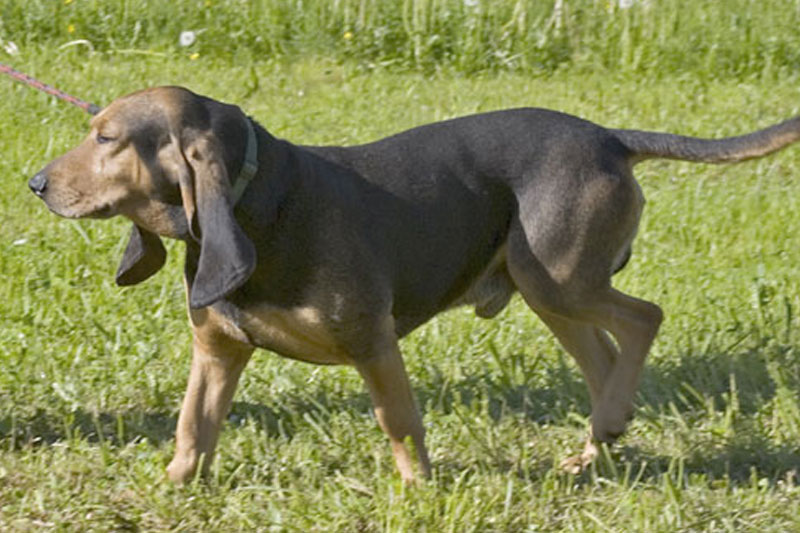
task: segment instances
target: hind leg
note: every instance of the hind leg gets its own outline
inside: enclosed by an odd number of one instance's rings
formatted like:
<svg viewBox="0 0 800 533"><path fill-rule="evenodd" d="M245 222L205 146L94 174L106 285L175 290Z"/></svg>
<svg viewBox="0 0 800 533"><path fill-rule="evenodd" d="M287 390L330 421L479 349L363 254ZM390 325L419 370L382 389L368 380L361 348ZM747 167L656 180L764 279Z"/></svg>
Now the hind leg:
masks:
<svg viewBox="0 0 800 533"><path fill-rule="evenodd" d="M612 442L623 433L632 412L633 398L635 394L645 359L663 319L663 314L660 308L652 303L631 297L613 289L608 289L602 297L585 311L587 319L612 333L618 344L620 356L609 372L598 404L592 410L592 436L602 442Z"/></svg>
<svg viewBox="0 0 800 533"><path fill-rule="evenodd" d="M611 288L610 279L636 232L642 201L635 184L624 176L603 176L571 190L573 196L558 197L545 204L539 194L536 204L530 203L510 229L508 241L507 268L515 285L527 303L543 320L578 363L587 381L592 401L592 438L584 451L582 463L597 451L593 441L612 442L623 432L632 411L632 402L646 355L662 320L661 310L654 304L628 296ZM575 205L586 205L584 210L575 212Z"/></svg>
<svg viewBox="0 0 800 533"><path fill-rule="evenodd" d="M588 324L579 322L544 312L538 312L539 316L559 340L566 350L576 361L587 383L592 406L600 405L607 378L620 354L606 332ZM577 474L587 467L599 454L599 449L590 432L581 453L568 457L561 462L560 467L569 473Z"/></svg>
<svg viewBox="0 0 800 533"><path fill-rule="evenodd" d="M597 442L611 443L623 432L632 414L633 400L645 359L662 319L661 311L657 306L611 290L608 300L603 300L583 311L590 319L594 315L593 323L584 323L562 318L543 315L543 319L579 365L587 382L592 400L591 430L582 452L563 461L561 467L570 473L579 473L599 454ZM606 333L593 324L598 324L611 331L619 345L619 349L613 344Z"/></svg>
<svg viewBox="0 0 800 533"><path fill-rule="evenodd" d="M541 287L531 285L524 267L509 259L509 269L523 297L531 308L538 313L579 365L587 381L592 401L592 418L591 439L578 460L580 470L597 454L593 440L610 443L623 433L632 412L633 399L646 356L662 320L662 312L656 305L623 294L611 288L584 293L563 294L569 291L569 286L554 294L550 302L542 297ZM604 331L609 332L616 341L618 348L613 345ZM574 470L576 466L567 464L567 469Z"/></svg>
<svg viewBox="0 0 800 533"><path fill-rule="evenodd" d="M586 380L593 406L599 403L609 374L619 356L618 351L606 332L588 324L576 321L545 312L536 313L554 334L568 353L574 358Z"/></svg>
<svg viewBox="0 0 800 533"><path fill-rule="evenodd" d="M610 443L623 433L633 409L633 400L645 359L662 319L661 310L655 305L609 289L573 307L564 308L559 315L548 311L539 313L543 320L577 362L587 382L592 402L591 434L582 453L565 461L562 465L567 471L578 472L587 466L597 455L596 441ZM525 299L535 311L542 303L531 297L531 292L520 287L520 291ZM614 346L605 331L611 332L619 347Z"/></svg>

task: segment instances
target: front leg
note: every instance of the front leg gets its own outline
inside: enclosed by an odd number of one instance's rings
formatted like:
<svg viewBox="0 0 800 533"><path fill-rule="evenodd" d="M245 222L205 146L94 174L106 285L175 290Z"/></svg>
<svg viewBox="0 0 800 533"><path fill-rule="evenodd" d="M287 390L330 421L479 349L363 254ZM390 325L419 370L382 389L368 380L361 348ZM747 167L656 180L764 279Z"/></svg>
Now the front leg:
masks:
<svg viewBox="0 0 800 533"><path fill-rule="evenodd" d="M172 482L182 483L192 479L201 463L203 475L208 472L222 424L230 409L232 398L241 374L253 351L253 347L227 336L204 320L209 313L192 311L193 331L193 351L191 369L187 387L177 424L175 454L167 469L167 475Z"/></svg>
<svg viewBox="0 0 800 533"><path fill-rule="evenodd" d="M403 480L408 483L415 481L412 458L406 442L409 436L415 447L418 464L421 475L426 478L430 477L431 467L424 441L425 432L420 415L413 396L396 337L388 335L370 355L356 362L356 367L366 383L372 399L376 416L380 426L389 438L396 465Z"/></svg>

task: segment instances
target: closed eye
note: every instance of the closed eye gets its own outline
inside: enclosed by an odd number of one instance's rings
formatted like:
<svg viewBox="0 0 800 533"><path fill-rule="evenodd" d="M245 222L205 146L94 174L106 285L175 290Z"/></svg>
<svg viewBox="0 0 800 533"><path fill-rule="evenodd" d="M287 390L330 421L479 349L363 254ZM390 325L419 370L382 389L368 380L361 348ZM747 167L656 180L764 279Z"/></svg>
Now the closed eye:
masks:
<svg viewBox="0 0 800 533"><path fill-rule="evenodd" d="M104 144L110 142L114 140L114 138L112 137L105 136L98 133L96 137L96 140L98 144Z"/></svg>

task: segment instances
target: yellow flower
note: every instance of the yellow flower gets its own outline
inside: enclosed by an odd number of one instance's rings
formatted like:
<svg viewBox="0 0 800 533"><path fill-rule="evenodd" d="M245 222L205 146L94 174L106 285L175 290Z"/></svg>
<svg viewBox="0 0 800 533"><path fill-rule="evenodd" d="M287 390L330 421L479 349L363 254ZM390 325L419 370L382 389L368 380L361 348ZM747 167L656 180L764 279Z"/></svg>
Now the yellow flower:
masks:
<svg viewBox="0 0 800 533"><path fill-rule="evenodd" d="M72 0L64 0L64 4L67 5L71 4L74 1Z"/></svg>
<svg viewBox="0 0 800 533"><path fill-rule="evenodd" d="M200 54L196 52L191 54L190 53L189 58L190 60L194 60L198 59Z"/></svg>
<svg viewBox="0 0 800 533"><path fill-rule="evenodd" d="M343 39L347 40L351 40L353 37L353 33L349 31L346 31L343 35Z"/></svg>
<svg viewBox="0 0 800 533"><path fill-rule="evenodd" d="M72 33L74 33L75 29L74 25L73 24L69 24L67 27L67 32L71 34Z"/></svg>

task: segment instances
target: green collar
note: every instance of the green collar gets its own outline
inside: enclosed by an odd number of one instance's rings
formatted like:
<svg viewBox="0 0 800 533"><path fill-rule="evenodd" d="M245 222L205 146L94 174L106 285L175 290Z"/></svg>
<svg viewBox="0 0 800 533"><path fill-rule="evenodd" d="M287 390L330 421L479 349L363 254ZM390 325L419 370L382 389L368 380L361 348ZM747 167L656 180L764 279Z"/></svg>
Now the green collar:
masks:
<svg viewBox="0 0 800 533"><path fill-rule="evenodd" d="M239 174L236 179L232 187L232 204L236 205L243 195L247 187L258 170L258 158L256 133L250 118L246 117L245 121L247 129L247 142L244 161Z"/></svg>

